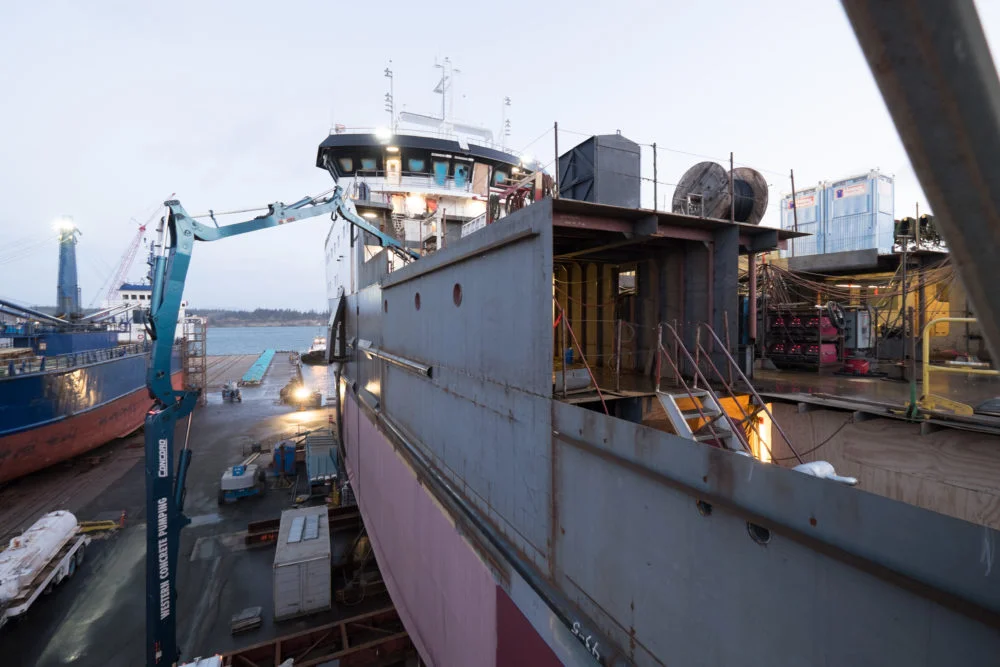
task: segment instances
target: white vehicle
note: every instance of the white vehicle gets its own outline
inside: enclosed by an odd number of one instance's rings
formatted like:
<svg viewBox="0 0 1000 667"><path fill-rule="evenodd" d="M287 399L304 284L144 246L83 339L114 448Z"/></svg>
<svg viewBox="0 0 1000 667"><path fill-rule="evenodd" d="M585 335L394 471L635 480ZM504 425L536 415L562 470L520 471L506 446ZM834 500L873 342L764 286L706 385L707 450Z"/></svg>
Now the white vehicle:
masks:
<svg viewBox="0 0 1000 667"><path fill-rule="evenodd" d="M80 532L78 522L71 512L59 510L44 515L22 534L11 539L7 548L0 553L0 627L24 614L42 594L51 592L54 587L74 574L83 561L86 546L91 539Z"/></svg>

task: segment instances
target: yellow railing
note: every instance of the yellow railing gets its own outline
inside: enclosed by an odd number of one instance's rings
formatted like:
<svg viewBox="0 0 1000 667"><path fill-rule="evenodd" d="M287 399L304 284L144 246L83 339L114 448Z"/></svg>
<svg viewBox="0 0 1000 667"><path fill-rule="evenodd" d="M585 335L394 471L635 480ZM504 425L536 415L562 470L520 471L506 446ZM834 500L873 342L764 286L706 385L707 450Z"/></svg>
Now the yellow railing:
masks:
<svg viewBox="0 0 1000 667"><path fill-rule="evenodd" d="M953 367L930 364L930 352L931 328L935 325L943 322L960 323L977 323L976 318L950 317L944 317L931 320L924 327L922 333L923 373L922 371L923 393L918 402L918 408L930 411L946 411L963 416L973 416L974 408L970 405L931 393L930 384L932 373L945 373L969 375L980 375L995 376L1000 375L999 370L967 367Z"/></svg>

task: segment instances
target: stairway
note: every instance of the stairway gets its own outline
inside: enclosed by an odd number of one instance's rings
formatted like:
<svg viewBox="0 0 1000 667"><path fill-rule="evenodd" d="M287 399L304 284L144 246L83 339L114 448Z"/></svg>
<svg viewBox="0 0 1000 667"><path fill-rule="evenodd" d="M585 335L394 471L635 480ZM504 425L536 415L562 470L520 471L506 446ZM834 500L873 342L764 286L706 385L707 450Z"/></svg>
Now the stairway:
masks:
<svg viewBox="0 0 1000 667"><path fill-rule="evenodd" d="M712 443L724 448L735 451L744 451L745 447L734 431L730 420L712 392L702 389L693 389L689 393L685 391L673 392L657 391L656 394L676 434L694 441Z"/></svg>

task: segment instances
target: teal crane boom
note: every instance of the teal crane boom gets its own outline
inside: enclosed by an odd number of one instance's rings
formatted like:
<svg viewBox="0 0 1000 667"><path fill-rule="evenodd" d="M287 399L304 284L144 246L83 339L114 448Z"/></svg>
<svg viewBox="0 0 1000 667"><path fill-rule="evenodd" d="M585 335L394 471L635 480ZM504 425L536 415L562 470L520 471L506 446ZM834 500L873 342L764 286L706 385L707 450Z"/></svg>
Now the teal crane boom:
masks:
<svg viewBox="0 0 1000 667"><path fill-rule="evenodd" d="M147 522L146 586L146 665L176 665L180 655L176 637L176 576L180 531L190 520L184 515L185 483L191 460L191 451L186 440L177 460L176 475L173 471L175 427L187 416L189 435L191 416L199 394L198 390L174 390L171 381L171 357L185 282L195 241L214 241L278 226L328 213L334 221L338 215L378 239L385 248L408 260L420 257L357 214L341 186L318 197L304 198L288 206L279 202L270 205L266 214L250 220L223 226L202 224L189 216L177 200L164 202L168 210L163 251L153 259L151 270L152 290L149 321L152 344L152 358L147 374L147 388L155 402L145 419L145 467Z"/></svg>

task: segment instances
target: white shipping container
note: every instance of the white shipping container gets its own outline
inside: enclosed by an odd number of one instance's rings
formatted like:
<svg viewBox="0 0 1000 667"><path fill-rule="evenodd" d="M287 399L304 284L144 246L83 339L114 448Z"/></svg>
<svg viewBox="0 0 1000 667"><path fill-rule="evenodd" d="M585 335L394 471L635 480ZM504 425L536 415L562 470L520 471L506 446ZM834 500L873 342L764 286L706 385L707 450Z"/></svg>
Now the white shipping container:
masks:
<svg viewBox="0 0 1000 667"><path fill-rule="evenodd" d="M281 517L273 567L274 609L275 621L330 609L332 604L331 559L331 546L327 507L316 507L287 510L282 513Z"/></svg>

